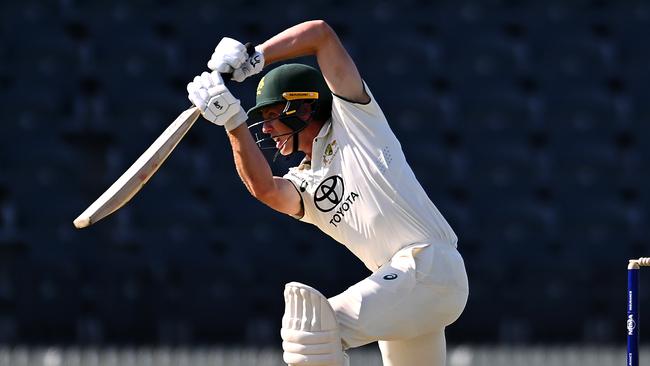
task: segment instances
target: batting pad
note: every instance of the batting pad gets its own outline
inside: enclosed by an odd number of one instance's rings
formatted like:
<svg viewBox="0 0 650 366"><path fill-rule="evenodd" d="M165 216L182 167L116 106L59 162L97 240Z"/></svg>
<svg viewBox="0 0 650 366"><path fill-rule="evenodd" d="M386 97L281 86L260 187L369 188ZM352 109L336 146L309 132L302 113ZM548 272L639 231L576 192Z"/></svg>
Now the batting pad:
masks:
<svg viewBox="0 0 650 366"><path fill-rule="evenodd" d="M283 359L289 365L328 366L342 366L347 364L342 348L338 324L334 311L328 301L320 292L309 286L296 282L291 282L285 286L284 296L285 300L285 312L283 316L281 334L283 341Z"/></svg>

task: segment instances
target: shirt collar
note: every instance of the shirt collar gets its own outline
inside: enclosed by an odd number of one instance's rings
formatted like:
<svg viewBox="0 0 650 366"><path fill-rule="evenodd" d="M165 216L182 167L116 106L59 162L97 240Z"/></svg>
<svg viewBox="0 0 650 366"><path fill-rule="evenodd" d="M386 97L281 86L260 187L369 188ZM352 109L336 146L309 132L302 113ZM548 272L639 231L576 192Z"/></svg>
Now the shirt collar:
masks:
<svg viewBox="0 0 650 366"><path fill-rule="evenodd" d="M321 145L316 144L319 142L329 134L331 129L332 123L331 117L324 123L319 132L312 142L312 158L316 150L316 147ZM306 156L299 165L309 169L313 166L313 162L309 161Z"/></svg>
<svg viewBox="0 0 650 366"><path fill-rule="evenodd" d="M318 139L320 139L327 136L329 133L331 129L332 122L331 118L325 122L319 131L318 135L314 138L314 142Z"/></svg>

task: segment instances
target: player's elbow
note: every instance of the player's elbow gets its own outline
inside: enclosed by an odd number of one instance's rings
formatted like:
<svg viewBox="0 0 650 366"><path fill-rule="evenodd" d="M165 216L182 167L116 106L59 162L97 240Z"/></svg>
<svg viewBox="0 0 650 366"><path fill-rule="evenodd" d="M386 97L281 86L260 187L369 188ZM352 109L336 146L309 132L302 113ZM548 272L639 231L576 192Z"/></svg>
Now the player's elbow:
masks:
<svg viewBox="0 0 650 366"><path fill-rule="evenodd" d="M267 204L273 201L277 195L277 190L274 186L274 184L270 184L264 183L266 184L251 184L247 187L251 195L255 198L263 203Z"/></svg>
<svg viewBox="0 0 650 366"><path fill-rule="evenodd" d="M281 199L280 195L276 192L271 190L267 190L263 191L252 193L255 198L262 203L274 209L277 209L281 203Z"/></svg>
<svg viewBox="0 0 650 366"><path fill-rule="evenodd" d="M322 20L314 20L309 22L309 27L313 30L315 34L317 34L318 43L321 44L325 43L330 40L335 39L337 37L335 32L329 25L326 21Z"/></svg>
<svg viewBox="0 0 650 366"><path fill-rule="evenodd" d="M255 198L261 201L263 201L268 198L271 194L269 189L261 185L248 185L247 187L250 194Z"/></svg>

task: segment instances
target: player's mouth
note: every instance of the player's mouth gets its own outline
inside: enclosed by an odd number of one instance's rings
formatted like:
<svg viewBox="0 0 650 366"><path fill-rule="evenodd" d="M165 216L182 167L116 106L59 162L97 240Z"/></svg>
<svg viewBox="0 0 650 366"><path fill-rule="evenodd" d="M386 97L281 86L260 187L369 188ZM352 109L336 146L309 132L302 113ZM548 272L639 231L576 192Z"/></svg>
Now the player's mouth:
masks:
<svg viewBox="0 0 650 366"><path fill-rule="evenodd" d="M273 137L274 142L275 141L277 150L278 149L281 149L285 144L285 143L289 137L290 136L280 136L276 137Z"/></svg>

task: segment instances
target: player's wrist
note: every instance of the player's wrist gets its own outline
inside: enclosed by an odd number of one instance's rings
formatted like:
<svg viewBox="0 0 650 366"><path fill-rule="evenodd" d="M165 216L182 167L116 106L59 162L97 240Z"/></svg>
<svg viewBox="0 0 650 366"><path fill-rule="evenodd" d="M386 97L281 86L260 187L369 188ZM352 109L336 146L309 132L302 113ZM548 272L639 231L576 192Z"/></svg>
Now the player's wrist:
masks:
<svg viewBox="0 0 650 366"><path fill-rule="evenodd" d="M242 107L240 105L240 107L236 114L227 121L224 125L225 131L229 132L233 130L246 122L247 118L248 118L246 113Z"/></svg>

